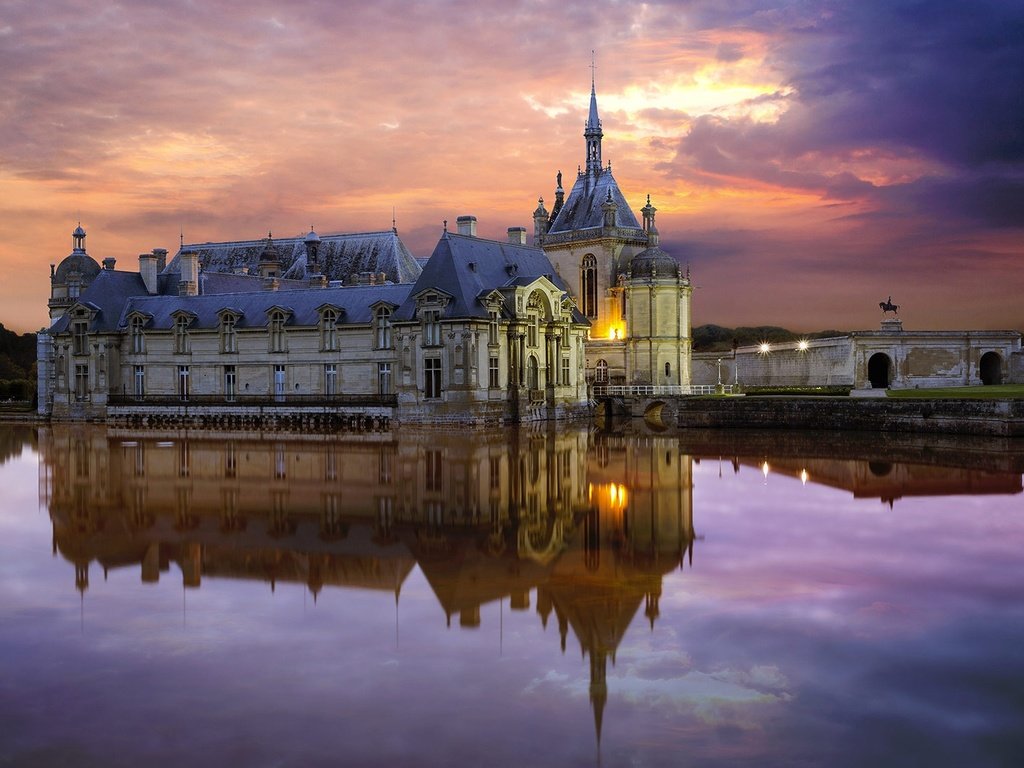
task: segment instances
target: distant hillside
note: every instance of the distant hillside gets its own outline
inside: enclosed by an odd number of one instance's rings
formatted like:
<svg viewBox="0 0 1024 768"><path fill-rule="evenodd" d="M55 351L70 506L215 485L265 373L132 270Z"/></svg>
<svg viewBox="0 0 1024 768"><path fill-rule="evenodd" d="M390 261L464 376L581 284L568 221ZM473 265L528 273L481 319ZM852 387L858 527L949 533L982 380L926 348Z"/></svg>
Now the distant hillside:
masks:
<svg viewBox="0 0 1024 768"><path fill-rule="evenodd" d="M759 344L763 342L776 343L797 341L803 339L825 338L846 335L845 331L825 330L808 334L796 333L784 328L772 326L742 327L730 328L709 324L696 327L692 330L693 348L695 352L731 350L734 340L738 346L749 346Z"/></svg>
<svg viewBox="0 0 1024 768"><path fill-rule="evenodd" d="M8 330L0 322L0 381L6 381L22 379L30 379L34 374L33 369L36 359L36 333L18 334Z"/></svg>

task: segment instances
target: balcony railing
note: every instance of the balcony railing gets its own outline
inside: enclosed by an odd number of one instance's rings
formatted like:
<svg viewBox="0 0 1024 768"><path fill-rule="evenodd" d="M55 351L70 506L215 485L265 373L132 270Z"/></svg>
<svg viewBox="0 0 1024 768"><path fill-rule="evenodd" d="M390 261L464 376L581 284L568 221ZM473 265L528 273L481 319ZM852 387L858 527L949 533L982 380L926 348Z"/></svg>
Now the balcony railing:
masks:
<svg viewBox="0 0 1024 768"><path fill-rule="evenodd" d="M683 396L710 395L719 393L732 394L734 385L728 384L718 385L661 386L653 385L600 385L594 386L593 391L594 396Z"/></svg>
<svg viewBox="0 0 1024 768"><path fill-rule="evenodd" d="M164 394L137 396L129 394L112 394L107 397L108 405L129 406L142 408L151 407L184 406L222 406L299 407L392 406L397 405L397 395L361 394L340 393L332 395L294 394L272 395L237 395L230 398L224 395L190 395L186 397Z"/></svg>

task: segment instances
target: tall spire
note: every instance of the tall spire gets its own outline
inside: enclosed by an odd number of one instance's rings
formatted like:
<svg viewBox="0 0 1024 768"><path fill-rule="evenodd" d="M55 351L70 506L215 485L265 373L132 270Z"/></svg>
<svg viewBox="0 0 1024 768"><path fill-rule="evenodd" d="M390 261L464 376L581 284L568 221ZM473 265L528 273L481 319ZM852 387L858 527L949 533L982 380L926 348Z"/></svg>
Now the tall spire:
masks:
<svg viewBox="0 0 1024 768"><path fill-rule="evenodd" d="M593 60L593 50L592 53L592 85L589 112L584 134L587 147L587 162L586 167L588 175L599 175L602 169L601 148L601 141L603 133L597 107L595 77L596 65Z"/></svg>

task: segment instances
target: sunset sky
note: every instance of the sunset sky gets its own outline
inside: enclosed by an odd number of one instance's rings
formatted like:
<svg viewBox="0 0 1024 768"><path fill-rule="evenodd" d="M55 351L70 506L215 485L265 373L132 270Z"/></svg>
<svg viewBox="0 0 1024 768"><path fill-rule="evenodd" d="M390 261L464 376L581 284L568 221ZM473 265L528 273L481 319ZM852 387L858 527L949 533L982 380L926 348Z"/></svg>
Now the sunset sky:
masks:
<svg viewBox="0 0 1024 768"><path fill-rule="evenodd" d="M137 269L137 254L159 246L175 251L181 229L187 242L297 235L312 225L321 233L389 229L395 209L399 234L417 257L429 255L446 219L474 213L482 236L503 238L507 226L528 226L539 194L550 204L557 170L571 178L584 157L583 129L595 49L597 94L604 128L604 155L636 212L650 193L665 248L690 265L695 285L694 323L783 325L799 330L876 328L881 316L877 303L891 295L907 328L1024 328L1024 3L981 0L768 3L749 0L666 2L455 0L448 2L282 2L3 0L0 14L0 323L22 332L45 325L49 267L71 252L71 231L81 219L93 258L116 257L120 268Z"/></svg>

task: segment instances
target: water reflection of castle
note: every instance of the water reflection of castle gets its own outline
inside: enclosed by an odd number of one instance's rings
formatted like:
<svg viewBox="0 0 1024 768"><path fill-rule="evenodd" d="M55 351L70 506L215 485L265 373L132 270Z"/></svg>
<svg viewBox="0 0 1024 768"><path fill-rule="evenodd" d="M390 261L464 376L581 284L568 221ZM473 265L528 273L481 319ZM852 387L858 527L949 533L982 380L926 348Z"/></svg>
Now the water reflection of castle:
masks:
<svg viewBox="0 0 1024 768"><path fill-rule="evenodd" d="M378 589L398 593L414 565L418 565L448 617L466 628L480 625L482 605L507 598L512 610L527 610L534 590L537 612L545 627L554 615L564 651L570 628L590 661L590 692L598 734L607 693L606 668L641 606L652 627L658 616L662 577L693 557L692 462L675 441L657 438L640 440L578 432L477 434L472 441L429 434L375 442L155 439L145 434L113 437L101 429L58 427L40 432L41 486L54 528L54 549L75 565L75 584L84 594L94 560L103 570L140 566L142 581L157 582L173 561L180 567L185 587L198 587L205 576L305 583L315 596L326 586Z"/></svg>

